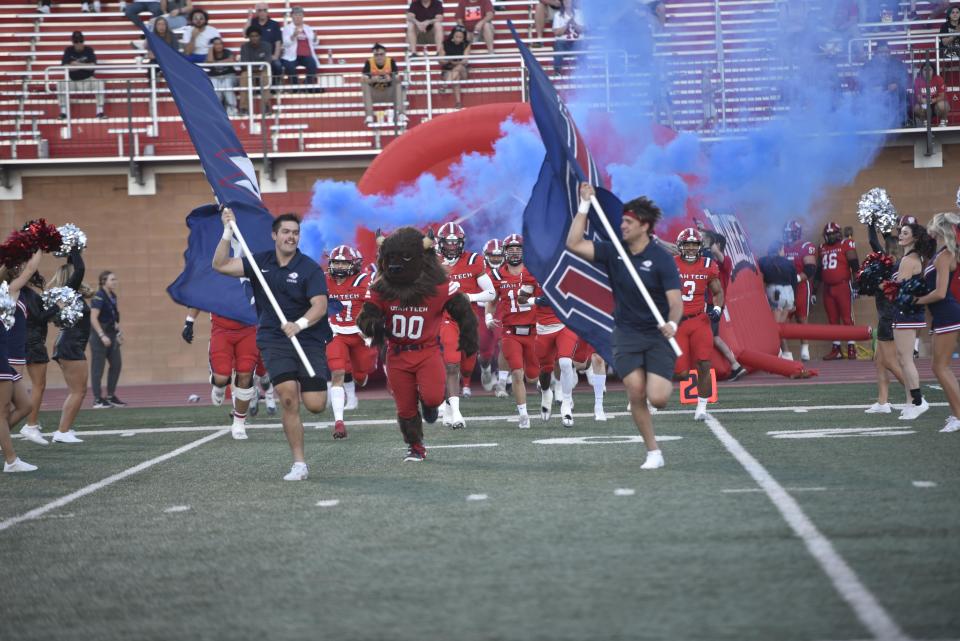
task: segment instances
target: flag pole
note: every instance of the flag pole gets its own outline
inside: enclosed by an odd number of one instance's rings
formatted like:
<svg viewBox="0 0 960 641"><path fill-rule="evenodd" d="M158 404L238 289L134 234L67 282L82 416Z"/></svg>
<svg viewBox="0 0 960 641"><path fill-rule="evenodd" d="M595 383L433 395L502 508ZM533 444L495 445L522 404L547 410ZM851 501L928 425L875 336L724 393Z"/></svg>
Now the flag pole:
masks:
<svg viewBox="0 0 960 641"><path fill-rule="evenodd" d="M252 270L255 274L271 305L282 325L288 322L275 297L265 280L258 266L255 261L252 253L246 243L235 220L233 220L228 223L234 235L237 239L244 255L250 263ZM295 349L309 376L312 378L316 376L315 371L308 359L296 335L289 337Z"/></svg>
<svg viewBox="0 0 960 641"><path fill-rule="evenodd" d="M594 194L591 198L591 203L606 233L613 244L654 317L659 328L667 324L638 274L633 263L612 227L597 197ZM673 350L678 357L682 355L682 351L675 338L669 338L668 340ZM652 238L650 242L654 242Z"/></svg>

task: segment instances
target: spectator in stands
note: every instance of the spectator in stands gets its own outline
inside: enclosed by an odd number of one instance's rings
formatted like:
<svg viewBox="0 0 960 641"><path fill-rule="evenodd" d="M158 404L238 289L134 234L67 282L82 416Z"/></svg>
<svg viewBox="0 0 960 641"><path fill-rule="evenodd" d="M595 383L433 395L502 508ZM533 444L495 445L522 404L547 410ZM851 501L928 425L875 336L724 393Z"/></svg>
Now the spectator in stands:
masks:
<svg viewBox="0 0 960 641"><path fill-rule="evenodd" d="M661 33L666 28L667 20L666 3L662 0L655 0L647 5L653 17L652 24L654 33Z"/></svg>
<svg viewBox="0 0 960 641"><path fill-rule="evenodd" d="M373 108L373 102L389 102L394 106L394 123L402 126L406 124L400 75L400 71L395 61L386 55L386 48L378 43L373 46L372 55L364 64L363 71L362 89L365 111L365 124L370 125L374 123Z"/></svg>
<svg viewBox="0 0 960 641"><path fill-rule="evenodd" d="M221 102L225 107L229 117L235 117L237 113L237 99L235 90L237 85L237 79L236 68L232 66L216 66L207 68L207 73L210 78L214 88L217 92ZM218 37L212 40L206 61L208 63L216 63L231 62L234 56L233 52L225 47L222 39Z"/></svg>
<svg viewBox="0 0 960 641"><path fill-rule="evenodd" d="M942 77L935 74L932 63L928 61L923 64L920 75L916 78L914 86L914 114L917 126L922 126L926 124L928 111L938 119L941 127L946 127L948 123L949 107L946 97L945 83Z"/></svg>
<svg viewBox="0 0 960 641"><path fill-rule="evenodd" d="M165 42L176 51L181 51L181 41L170 27L166 18L162 16L156 19L153 26L155 35ZM149 63L155 63L156 58L155 54L148 46L146 52L146 58ZM157 71L158 75L161 73L159 69Z"/></svg>
<svg viewBox="0 0 960 641"><path fill-rule="evenodd" d="M713 78L714 72L713 66L708 63L704 65L701 75L701 98L703 106L703 121L702 128L708 131L713 129L717 124L716 89Z"/></svg>
<svg viewBox="0 0 960 641"><path fill-rule="evenodd" d="M940 40L941 56L945 59L960 59L960 37L954 36L942 36ZM940 29L939 34L953 34L960 33L960 7L951 7L948 12L946 20Z"/></svg>
<svg viewBox="0 0 960 641"><path fill-rule="evenodd" d="M190 26L183 31L183 53L188 60L197 64L206 62L211 42L221 35L217 29L209 25L209 16L205 10L197 8L192 10L189 16Z"/></svg>
<svg viewBox="0 0 960 641"><path fill-rule="evenodd" d="M553 19L555 12L561 8L562 4L562 0L538 0L536 5L534 17L536 37L538 41L542 41L544 36L544 28L548 21L552 24Z"/></svg>
<svg viewBox="0 0 960 641"><path fill-rule="evenodd" d="M192 0L163 0L161 3L163 14L169 25L172 30L177 31L182 29L187 26L189 17L193 10Z"/></svg>
<svg viewBox="0 0 960 641"><path fill-rule="evenodd" d="M443 55L447 58L443 65L443 80L452 85L456 109L462 108L461 89L461 81L468 79L468 59L471 47L464 27L458 25L453 28L448 38L443 41Z"/></svg>
<svg viewBox="0 0 960 641"><path fill-rule="evenodd" d="M83 33L75 30L72 34L72 45L66 48L62 57L61 65L73 67L85 67L69 70L69 81L60 83L60 118L65 119L68 103L68 93L75 94L80 92L96 94L97 118L104 118L105 99L103 82L95 77L95 70L88 66L97 64L96 55L93 48L85 45Z"/></svg>
<svg viewBox="0 0 960 641"><path fill-rule="evenodd" d="M877 88L885 94L890 104L890 108L897 113L896 127L902 125L907 115L907 89L909 81L909 74L905 64L897 58L892 57L889 42L882 41L877 44L873 58L863 65L861 72L861 79L865 88Z"/></svg>
<svg viewBox="0 0 960 641"><path fill-rule="evenodd" d="M278 77L282 76L283 70L280 62L283 49L283 33L281 25L270 17L267 3L261 2L256 4L254 9L251 13L250 25L259 27L261 41L270 46L272 51L270 60L273 74Z"/></svg>
<svg viewBox="0 0 960 641"><path fill-rule="evenodd" d="M774 319L779 323L785 322L789 314L795 307L795 294L794 289L798 282L798 275L792 260L785 257L783 243L776 242L769 248L767 256L761 257L758 262L765 286L769 304L774 314Z"/></svg>
<svg viewBox="0 0 960 641"><path fill-rule="evenodd" d="M305 83L312 85L316 83L316 75L319 64L315 51L316 37L311 27L304 23L304 10L300 7L293 7L290 14L292 21L283 27L283 50L281 61L289 83L294 85L298 84L297 68L303 66L306 71ZM322 88L314 89L323 92Z"/></svg>
<svg viewBox="0 0 960 641"><path fill-rule="evenodd" d="M248 76L252 76L253 85L261 87L260 94L264 104L264 111L268 114L272 112L270 84L270 69L263 67L243 67L240 76L240 115L248 115ZM236 61L245 63L256 62L262 62L273 63L274 47L262 39L261 27L257 24L251 24L246 31L247 41L241 48Z"/></svg>
<svg viewBox="0 0 960 641"><path fill-rule="evenodd" d="M554 14L553 23L553 29L555 38L554 49L557 53L554 57L554 71L556 75L562 75L565 65L570 61L570 57L559 54L580 49L580 39L583 33L583 18L581 10L577 6L577 0L562 0L562 4L559 10Z"/></svg>
<svg viewBox="0 0 960 641"><path fill-rule="evenodd" d="M494 9L491 0L460 0L456 15L456 22L467 30L468 41L473 44L477 36L482 36L486 46L486 53L493 53L494 39L494 29L493 25Z"/></svg>
<svg viewBox="0 0 960 641"><path fill-rule="evenodd" d="M142 27L143 23L140 18L140 13L145 12L149 12L154 17L161 16L164 12L161 1L135 1L127 4L123 11L124 15L138 27Z"/></svg>
<svg viewBox="0 0 960 641"><path fill-rule="evenodd" d="M407 42L411 55L418 55L417 46L422 45L435 44L438 56L443 51L443 8L441 0L412 0L406 13L407 25Z"/></svg>
<svg viewBox="0 0 960 641"><path fill-rule="evenodd" d="M81 3L81 12L91 12L91 4L92 6L92 11L98 13L101 11L101 0L93 0L93 2L87 2L85 1Z"/></svg>

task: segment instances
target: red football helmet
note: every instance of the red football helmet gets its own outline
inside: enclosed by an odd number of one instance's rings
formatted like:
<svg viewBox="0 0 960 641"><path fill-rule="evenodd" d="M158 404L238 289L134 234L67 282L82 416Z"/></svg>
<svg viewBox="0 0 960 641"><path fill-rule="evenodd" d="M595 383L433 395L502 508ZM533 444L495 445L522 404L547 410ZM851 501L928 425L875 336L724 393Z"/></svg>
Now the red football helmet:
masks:
<svg viewBox="0 0 960 641"><path fill-rule="evenodd" d="M329 254L328 261L329 271L330 275L336 278L344 278L359 273L362 266L362 256L356 249L348 245L339 245Z"/></svg>
<svg viewBox="0 0 960 641"><path fill-rule="evenodd" d="M691 263L695 262L698 258L703 245L702 237L700 233L697 229L690 227L682 230L677 237L676 244L680 255L683 260Z"/></svg>
<svg viewBox="0 0 960 641"><path fill-rule="evenodd" d="M499 239L494 238L487 241L483 248L483 252L485 260L490 267L497 268L503 264L504 260L504 252L502 244Z"/></svg>
<svg viewBox="0 0 960 641"><path fill-rule="evenodd" d="M450 262L456 261L462 254L465 246L465 233L462 227L458 224L454 222L449 222L442 225L439 229L436 235L436 240L440 256Z"/></svg>
<svg viewBox="0 0 960 641"><path fill-rule="evenodd" d="M519 234L512 234L504 238L502 242L505 260L510 265L515 266L520 265L523 261L523 237Z"/></svg>
<svg viewBox="0 0 960 641"><path fill-rule="evenodd" d="M786 223L783 232L782 239L785 244L792 244L797 242L801 239L802 233L802 228L800 224L797 220L791 220Z"/></svg>
<svg viewBox="0 0 960 641"><path fill-rule="evenodd" d="M834 244L840 241L842 237L842 228L835 222L828 222L823 229L823 236L826 244Z"/></svg>

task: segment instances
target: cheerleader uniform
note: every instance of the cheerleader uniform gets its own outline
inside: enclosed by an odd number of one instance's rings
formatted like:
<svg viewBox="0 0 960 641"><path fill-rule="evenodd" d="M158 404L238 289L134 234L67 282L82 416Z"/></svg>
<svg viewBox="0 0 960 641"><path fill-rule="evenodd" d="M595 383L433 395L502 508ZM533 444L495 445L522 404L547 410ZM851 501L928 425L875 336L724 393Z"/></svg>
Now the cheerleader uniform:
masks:
<svg viewBox="0 0 960 641"><path fill-rule="evenodd" d="M928 305L932 318L932 333L937 334L949 333L960 330L960 302L956 301L948 286L945 299ZM941 249L923 272L924 278L929 290L933 291L936 287L936 269L934 264L937 256L945 250ZM953 280L956 270L949 273L949 279Z"/></svg>
<svg viewBox="0 0 960 641"><path fill-rule="evenodd" d="M79 361L86 360L85 352L91 329L90 314L90 309L85 300L81 297L83 312L81 317L73 327L61 328L55 343L52 360ZM73 251L68 258L68 262L74 266L74 274L66 286L78 291L82 284L85 273L85 265L78 251Z"/></svg>
<svg viewBox="0 0 960 641"><path fill-rule="evenodd" d="M25 350L27 327L27 309L24 300L22 289L16 304L15 322L12 328L7 332L6 347L6 355L9 365L14 366L22 366L26 364L25 355Z"/></svg>
<svg viewBox="0 0 960 641"><path fill-rule="evenodd" d="M27 314L26 337L26 364L44 364L50 361L46 345L49 321L57 315L58 309L55 305L49 309L44 308L41 294L26 286L21 292L21 299L25 302Z"/></svg>
<svg viewBox="0 0 960 641"><path fill-rule="evenodd" d="M898 309L894 311L893 320L893 329L920 330L926 328L927 324L925 313L922 309L914 314L906 314ZM899 270L901 260L897 261L894 267L894 274Z"/></svg>
<svg viewBox="0 0 960 641"><path fill-rule="evenodd" d="M6 329L5 325L0 322L0 381L8 381L15 382L21 380L21 375L17 373L15 369L11 366L8 360L8 340L10 336L10 331Z"/></svg>

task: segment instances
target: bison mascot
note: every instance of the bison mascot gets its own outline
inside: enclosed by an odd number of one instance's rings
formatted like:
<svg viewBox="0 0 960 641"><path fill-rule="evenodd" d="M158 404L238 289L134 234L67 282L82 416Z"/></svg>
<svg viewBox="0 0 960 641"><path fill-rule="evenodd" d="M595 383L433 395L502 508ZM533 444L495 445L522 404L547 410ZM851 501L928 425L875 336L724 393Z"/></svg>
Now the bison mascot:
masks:
<svg viewBox="0 0 960 641"><path fill-rule="evenodd" d="M397 409L399 426L408 448L404 461L424 461L426 454L423 439L423 421L436 422L439 406L445 401L445 368L439 341L440 328L445 312L460 328L459 350L471 356L478 350L477 321L466 295L460 292L458 283L449 280L433 248L433 239L412 227L401 227L382 240L377 261L378 271L357 320L360 330L377 345L386 344L386 371Z"/></svg>

